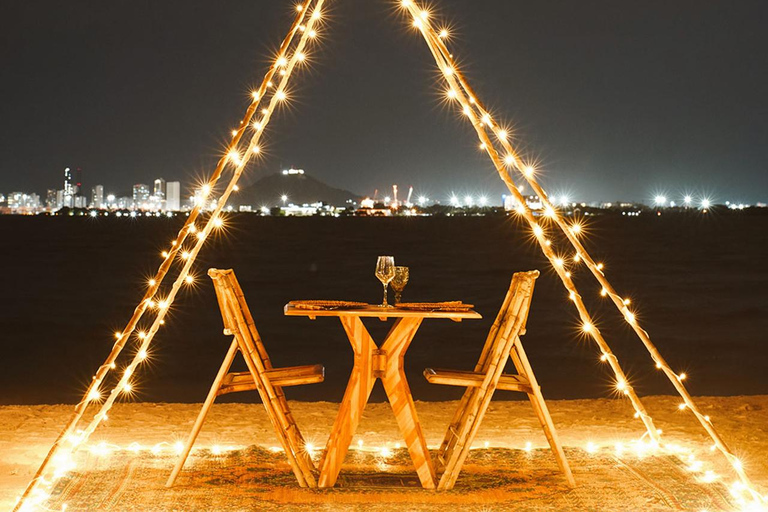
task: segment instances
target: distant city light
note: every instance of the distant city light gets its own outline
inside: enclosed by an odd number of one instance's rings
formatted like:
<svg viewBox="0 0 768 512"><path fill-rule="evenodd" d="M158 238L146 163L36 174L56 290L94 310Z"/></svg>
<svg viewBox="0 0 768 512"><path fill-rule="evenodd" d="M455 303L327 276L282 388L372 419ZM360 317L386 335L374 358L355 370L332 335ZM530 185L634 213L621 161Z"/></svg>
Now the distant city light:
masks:
<svg viewBox="0 0 768 512"><path fill-rule="evenodd" d="M692 201L692 197L690 195L686 195L684 198L684 203L686 206L690 205Z"/></svg>
<svg viewBox="0 0 768 512"><path fill-rule="evenodd" d="M479 203L481 206L485 206L487 203L487 197L485 196L481 196L479 199Z"/></svg>
<svg viewBox="0 0 768 512"><path fill-rule="evenodd" d="M655 204L658 206L662 206L666 204L667 200L666 196L660 195L656 195L654 199Z"/></svg>
<svg viewBox="0 0 768 512"><path fill-rule="evenodd" d="M459 206L460 202L457 196L453 195L452 194L450 201L453 206Z"/></svg>
<svg viewBox="0 0 768 512"><path fill-rule="evenodd" d="M466 205L471 207L473 203L473 199L471 196L467 195L466 197L465 195L464 201Z"/></svg>

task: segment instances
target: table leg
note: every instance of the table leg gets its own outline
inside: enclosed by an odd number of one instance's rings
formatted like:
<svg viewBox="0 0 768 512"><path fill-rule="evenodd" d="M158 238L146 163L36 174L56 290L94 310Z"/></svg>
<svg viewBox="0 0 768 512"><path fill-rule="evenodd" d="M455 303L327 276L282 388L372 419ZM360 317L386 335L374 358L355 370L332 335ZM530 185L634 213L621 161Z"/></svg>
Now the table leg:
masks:
<svg viewBox="0 0 768 512"><path fill-rule="evenodd" d="M436 477L433 463L427 448L426 441L417 416L414 402L404 372L404 356L421 322L422 318L401 318L396 321L382 346L382 351L386 352L386 369L382 378L384 387L401 432L405 441L423 488L428 489L434 489Z"/></svg>
<svg viewBox="0 0 768 512"><path fill-rule="evenodd" d="M339 316L341 322L346 332L354 351L354 365L348 385L327 443L325 452L319 466L320 474L318 484L319 488L331 487L335 485L338 475L365 406L372 390L375 380L372 367L373 351L377 347L359 317L345 316Z"/></svg>

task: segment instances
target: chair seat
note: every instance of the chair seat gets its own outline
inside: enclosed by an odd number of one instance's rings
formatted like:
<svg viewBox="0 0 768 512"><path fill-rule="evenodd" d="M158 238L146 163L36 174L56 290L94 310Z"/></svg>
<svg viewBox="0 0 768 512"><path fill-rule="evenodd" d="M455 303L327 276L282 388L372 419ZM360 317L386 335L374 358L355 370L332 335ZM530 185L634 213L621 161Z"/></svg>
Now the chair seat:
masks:
<svg viewBox="0 0 768 512"><path fill-rule="evenodd" d="M424 375L428 382L434 384L449 385L463 387L479 387L487 375L471 371L436 369L428 368L424 370ZM532 389L530 383L527 378L519 375L509 374L502 374L495 389L532 393Z"/></svg>
<svg viewBox="0 0 768 512"><path fill-rule="evenodd" d="M265 375L275 387L282 387L318 383L324 381L324 367L319 364L317 365L311 365L277 368L270 369L265 371ZM250 372L233 372L227 374L222 381L222 384L218 394L219 395L235 392L253 390L257 388Z"/></svg>

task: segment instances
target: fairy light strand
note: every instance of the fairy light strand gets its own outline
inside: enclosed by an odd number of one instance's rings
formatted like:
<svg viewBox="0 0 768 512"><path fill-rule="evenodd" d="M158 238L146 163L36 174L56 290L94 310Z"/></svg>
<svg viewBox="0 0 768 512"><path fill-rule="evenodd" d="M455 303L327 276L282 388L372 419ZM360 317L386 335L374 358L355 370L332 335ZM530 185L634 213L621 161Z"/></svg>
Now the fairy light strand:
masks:
<svg viewBox="0 0 768 512"><path fill-rule="evenodd" d="M592 319L570 277L564 267L556 264L557 257L545 238L543 228L539 225L518 189L504 170L505 165L484 129L484 125L476 115L465 92L456 79L456 66L449 66L438 49L433 47L431 40L430 28L428 23L422 23L420 28L441 70L450 69L449 73L442 72L452 89L462 91L457 94L457 100L460 101L466 112L469 108L469 116L480 140L504 182L523 207L522 214L534 232L535 238L542 250L568 291L572 293L572 297L583 325L590 327L587 333L599 346L603 352L611 352L610 348ZM656 442L660 441L657 430L639 398L631 387L628 386L626 395L645 426L648 433ZM624 382L628 381L616 358L613 358L610 364L618 382Z"/></svg>
<svg viewBox="0 0 768 512"><path fill-rule="evenodd" d="M690 409L713 440L717 448L731 465L750 494L758 502L765 502L765 498L758 493L744 471L740 459L732 453L714 428L709 417L701 413L682 382L686 374L675 373L659 353L647 332L639 324L635 315L629 310L627 301L616 293L606 278L602 263L595 263L577 237L578 231L563 220L536 179L534 170L524 165L505 135L506 131L498 130L497 142L505 151L505 164L519 171L541 200L545 210L552 213L547 216L555 222L592 274L603 287L603 295L609 295L619 311L638 336L649 352L658 369L663 371L683 399L686 409ZM537 225L521 194L502 165L492 141L485 132L484 125L494 126L489 113L480 105L475 95L453 61L451 54L425 17L421 16L415 4L409 0L404 0L403 4L419 22L415 24L421 31L444 77L455 97L461 101L464 114L471 118L481 140L481 148L487 151L504 182L523 207L524 215L535 231ZM562 275L562 265L557 265L547 250L550 246L546 243L542 248L566 287L570 277ZM579 295L571 293L571 298L576 302L584 326L590 326L589 335L598 332L593 323L583 318ZM617 365L617 358L606 346L601 348L606 361L612 366ZM633 392L626 379L622 379L617 372L617 382L630 397ZM637 410L637 414L647 425L651 420L643 410ZM647 428L651 437L658 440L658 431L653 428ZM479 124L472 106L480 112ZM542 236L536 235L538 242ZM459 89L463 94L455 93Z"/></svg>
<svg viewBox="0 0 768 512"><path fill-rule="evenodd" d="M38 485L56 454L77 427L88 406L96 400L91 399L97 393L101 396L100 386L109 371L116 368L115 362L160 287L165 276L174 262L205 203L200 202L195 205L164 258L150 286L136 308L132 317L120 334L105 362L98 369L72 416L57 438L14 508L14 512L20 510ZM184 266L166 299L168 306L172 304L180 284L186 279L192 264L210 232L211 222L218 217L250 157L263 131L277 102L274 94L267 114L261 121L262 128L256 131L242 160L237 166L227 189L221 197L204 230L206 236L197 240L194 251L185 260ZM282 77L279 91L283 91L293 68L308 39L312 39L317 35L313 27L318 23L320 10L324 0L317 0L312 15L306 26L308 30L299 30L309 9L304 9L298 13L288 34L281 44L278 55L284 54L291 45L297 34L301 34L289 68ZM237 147L258 108L279 67L274 63L267 72L257 93L253 93L253 99L237 132L233 137L224 155L219 161L207 184L212 190L229 162L229 152ZM90 424L78 438L77 446L86 440L96 427L103 421L117 396L126 387L127 379L123 377L104 403ZM169 307L161 309L135 357L129 366L132 370L146 358L139 355L145 354L157 330L163 323Z"/></svg>

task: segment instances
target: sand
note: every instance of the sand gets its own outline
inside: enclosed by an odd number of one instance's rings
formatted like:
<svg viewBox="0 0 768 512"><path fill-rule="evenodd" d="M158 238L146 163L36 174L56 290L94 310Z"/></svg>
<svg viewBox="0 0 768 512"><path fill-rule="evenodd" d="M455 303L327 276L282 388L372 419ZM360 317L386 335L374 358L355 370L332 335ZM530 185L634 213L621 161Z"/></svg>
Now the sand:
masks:
<svg viewBox="0 0 768 512"><path fill-rule="evenodd" d="M8 509L23 489L71 411L71 405L0 406L0 509ZM744 463L749 474L763 493L768 490L768 395L726 397L699 397L697 401ZM613 447L616 442L628 443L639 438L643 431L640 422L634 419L630 405L623 399L550 400L552 415L565 446L585 448L591 442L597 447ZM197 404L133 403L114 407L107 424L93 435L92 445L103 441L122 448L134 442L146 447L162 443L174 443L186 435L199 409ZM259 404L228 403L215 405L198 441L199 447L224 446L241 447L258 445L269 448L278 445L264 411ZM690 413L678 411L679 399L669 396L654 396L643 399L667 441L694 450L706 469L716 471L727 483L736 479L718 455L709 450L710 443ZM480 444L521 449L528 443L534 448L547 446L527 401L494 401L489 411L477 439ZM391 446L400 441L390 406L386 403L372 403L367 407L353 444L362 441L365 448ZM323 446L339 404L323 402L290 402L293 412L308 441ZM417 410L430 445L439 444L445 427L457 402L417 402Z"/></svg>

